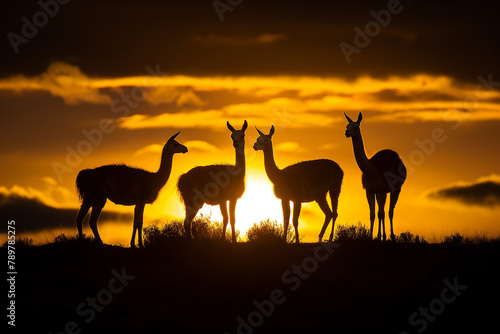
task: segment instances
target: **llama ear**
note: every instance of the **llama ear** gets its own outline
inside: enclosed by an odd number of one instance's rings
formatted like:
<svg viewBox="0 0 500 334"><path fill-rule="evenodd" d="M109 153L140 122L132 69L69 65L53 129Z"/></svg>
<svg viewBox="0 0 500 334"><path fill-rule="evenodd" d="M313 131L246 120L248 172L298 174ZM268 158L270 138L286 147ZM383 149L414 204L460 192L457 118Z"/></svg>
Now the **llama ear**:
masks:
<svg viewBox="0 0 500 334"><path fill-rule="evenodd" d="M169 144L173 142L178 135L179 135L180 131L178 131L178 132L168 139L167 143Z"/></svg>
<svg viewBox="0 0 500 334"><path fill-rule="evenodd" d="M347 115L344 111L344 114L349 123L353 123L352 119L348 116Z"/></svg>
<svg viewBox="0 0 500 334"><path fill-rule="evenodd" d="M247 129L248 125L247 121L245 120L242 128L241 131L245 131Z"/></svg>
<svg viewBox="0 0 500 334"><path fill-rule="evenodd" d="M259 134L259 135L264 136L264 133L263 133L255 126L256 129Z"/></svg>
<svg viewBox="0 0 500 334"><path fill-rule="evenodd" d="M269 136L272 137L275 131L274 125L272 125L269 133Z"/></svg>
<svg viewBox="0 0 500 334"><path fill-rule="evenodd" d="M230 124L227 120L227 126L230 131L233 132L235 131L234 127L230 125Z"/></svg>
<svg viewBox="0 0 500 334"><path fill-rule="evenodd" d="M360 111L358 117L357 121L358 125L360 123L363 117L362 113Z"/></svg>

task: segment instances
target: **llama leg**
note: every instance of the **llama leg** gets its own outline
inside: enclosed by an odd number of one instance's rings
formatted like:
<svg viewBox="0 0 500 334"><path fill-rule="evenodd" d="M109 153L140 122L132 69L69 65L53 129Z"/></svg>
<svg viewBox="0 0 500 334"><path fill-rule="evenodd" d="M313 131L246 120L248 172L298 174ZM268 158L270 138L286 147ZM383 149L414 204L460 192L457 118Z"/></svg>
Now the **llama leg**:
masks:
<svg viewBox="0 0 500 334"><path fill-rule="evenodd" d="M395 236L393 230L393 221L394 209L398 200L401 189L395 191L390 194L389 216L390 221L391 233L391 240L395 240Z"/></svg>
<svg viewBox="0 0 500 334"><path fill-rule="evenodd" d="M288 230L290 215L290 202L287 200L282 199L281 204L282 204L283 216L283 222L284 232L283 237L285 242L286 242Z"/></svg>
<svg viewBox="0 0 500 334"><path fill-rule="evenodd" d="M373 231L375 216L375 195L373 192L366 190L366 195L369 207L370 217L370 239L374 238L373 237Z"/></svg>
<svg viewBox="0 0 500 334"><path fill-rule="evenodd" d="M294 202L293 215L293 223L295 231L296 242L298 245L299 241L299 237L298 228L299 219L301 208L301 203L299 202Z"/></svg>
<svg viewBox="0 0 500 334"><path fill-rule="evenodd" d="M229 206L230 220L232 235L232 242L234 243L238 242L236 240L235 227L235 223L236 219L235 216L235 212L237 201L237 199L236 199L232 201L229 201Z"/></svg>
<svg viewBox="0 0 500 334"><path fill-rule="evenodd" d="M339 186L337 191L332 192L330 189L330 196L332 207L332 230L329 239L330 242L332 242L334 233L334 231L336 220L338 216L338 201L340 193L340 188Z"/></svg>
<svg viewBox="0 0 500 334"><path fill-rule="evenodd" d="M329 207L326 198L322 198L317 200L316 201L321 209L325 215L325 220L323 226L319 235L319 242L322 242L322 239L325 232L331 219L332 219L332 212ZM329 240L331 241L333 236L333 231L334 225L332 228L332 233ZM333 222L333 226L334 224L336 222Z"/></svg>
<svg viewBox="0 0 500 334"><path fill-rule="evenodd" d="M143 248L143 242L142 238L143 228L143 217L144 205L143 203L140 218L140 222L138 228L138 239L139 247L142 248Z"/></svg>
<svg viewBox="0 0 500 334"><path fill-rule="evenodd" d="M91 207L91 206L90 202L84 199L80 209L77 215L76 219L76 223L78 231L78 237L81 239L83 236L82 230L83 220L86 215Z"/></svg>
<svg viewBox="0 0 500 334"><path fill-rule="evenodd" d="M219 204L222 217L223 217L223 222L222 239L225 240L226 231L228 222L229 220L228 216L227 203L228 202L224 201Z"/></svg>
<svg viewBox="0 0 500 334"><path fill-rule="evenodd" d="M142 233L143 217L143 213L145 204L137 204L135 207L134 212L133 233L132 232L131 247L134 248L135 246L135 236L137 230L139 248L140 247L143 248L142 239Z"/></svg>
<svg viewBox="0 0 500 334"><path fill-rule="evenodd" d="M105 202L103 203L95 204L93 205L90 219L89 224L92 231L94 235L95 240L99 243L101 244L103 243L98 232L97 227L97 221L103 208L105 204Z"/></svg>
<svg viewBox="0 0 500 334"><path fill-rule="evenodd" d="M379 193L378 195L377 193L378 211L379 229L378 236L379 240L381 235L381 229L383 232L383 238L384 242L386 240L385 223L385 205L387 194L385 193Z"/></svg>

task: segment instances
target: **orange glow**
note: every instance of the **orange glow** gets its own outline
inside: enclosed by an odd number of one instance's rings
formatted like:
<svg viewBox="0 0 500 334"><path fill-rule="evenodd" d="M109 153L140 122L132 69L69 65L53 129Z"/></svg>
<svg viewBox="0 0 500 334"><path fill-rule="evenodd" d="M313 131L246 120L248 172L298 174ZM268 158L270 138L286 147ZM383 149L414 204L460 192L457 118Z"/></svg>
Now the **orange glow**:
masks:
<svg viewBox="0 0 500 334"><path fill-rule="evenodd" d="M79 208L79 202L73 186L79 170L114 163L122 163L154 171L158 169L162 147L169 136L180 129L179 142L187 146L190 151L185 155L175 157L169 181L161 191L158 200L145 208L145 224L184 219L184 210L175 186L179 176L194 167L218 163L234 163L234 151L225 125L226 121L237 124L247 120L249 127L246 134L247 190L237 204L236 225L242 237L253 223L268 219L282 221L281 201L276 199L264 170L262 154L251 149L257 134L254 125L266 132L273 124L277 130L273 140L276 163L282 168L297 161L326 158L336 161L344 171L344 180L340 197L338 225L362 223L368 225L368 206L360 179L361 173L354 159L351 141L345 138L345 112L354 118L360 110L364 113L362 129L367 156L385 148L394 149L406 161L410 172L400 197L395 214L395 233L408 231L439 239L445 233L485 231L494 237L500 232L498 225L499 207L476 208L467 204L424 198L432 190L463 182L473 182L492 173L498 173L498 131L500 91L478 86L480 82L466 84L451 77L422 74L376 78L364 76L351 81L343 78L302 76L224 76L202 77L179 75L138 76L111 78L89 77L75 66L59 62L52 64L46 72L32 77L18 75L0 79L0 90L13 92L5 95L15 105L18 98L38 112L58 113L43 129L48 143L36 146L36 154L23 150L30 146L17 144L17 152L2 155L2 161L15 161L17 168L3 166L4 183L0 185L0 194L37 200L53 208ZM325 218L316 203L303 204L299 228L304 241L315 241ZM128 244L133 224L116 225L99 223L104 242ZM218 221L222 220L218 207L204 206L200 212ZM133 207L117 206L109 201L104 210L133 213ZM104 118L111 119L110 132L97 134L99 122ZM52 161L67 165L61 181L51 166ZM80 146L86 149L86 154L68 160L67 146L76 151ZM30 138L36 127L20 126L19 131L23 138ZM54 99L65 102L58 110L44 110L44 102L53 109ZM44 239L43 230L35 235L39 242L51 241L51 230ZM435 129L442 133L442 141L430 142ZM131 105L120 100L123 93L132 96ZM117 112L111 107L116 100L124 111ZM148 88L134 96L131 87ZM13 118L19 114L13 109L4 113ZM92 134L95 145L83 133ZM76 234L76 229L69 228L65 233ZM64 136L58 134L59 129L65 129ZM37 91L50 94L31 94Z"/></svg>
<svg viewBox="0 0 500 334"><path fill-rule="evenodd" d="M240 236L244 239L247 231L254 223L258 223L266 219L275 220L282 224L281 201L275 197L272 189L272 185L268 180L266 175L253 175L251 174L247 177L247 181L251 177L251 181L247 183L245 192L242 197L238 200L236 210L236 229L240 231ZM208 216L211 216L212 220L218 221L222 221L222 217L220 213L219 207L205 205L198 213ZM229 223L227 228L230 228Z"/></svg>

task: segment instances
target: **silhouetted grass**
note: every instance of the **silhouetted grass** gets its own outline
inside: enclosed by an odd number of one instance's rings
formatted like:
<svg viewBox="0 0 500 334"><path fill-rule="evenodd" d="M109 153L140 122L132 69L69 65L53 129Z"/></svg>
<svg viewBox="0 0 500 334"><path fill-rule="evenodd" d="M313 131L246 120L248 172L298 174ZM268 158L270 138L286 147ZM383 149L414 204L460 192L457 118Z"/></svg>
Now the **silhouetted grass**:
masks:
<svg viewBox="0 0 500 334"><path fill-rule="evenodd" d="M370 234L370 230L359 222L355 225L339 225L336 229L334 241L339 243L356 241L357 242L364 242L371 241ZM423 236L415 235L408 231L406 231L396 236L394 242L404 244L428 244L427 240Z"/></svg>
<svg viewBox="0 0 500 334"><path fill-rule="evenodd" d="M54 243L70 243L74 242L87 243L93 243L95 240L93 236L83 234L82 238L80 239L77 234L73 235L66 235L63 233L54 237Z"/></svg>
<svg viewBox="0 0 500 334"><path fill-rule="evenodd" d="M494 242L500 240L500 238L493 239L489 238L486 231L484 231L480 232L472 237L472 242L475 244L483 244L489 242Z"/></svg>
<svg viewBox="0 0 500 334"><path fill-rule="evenodd" d="M345 243L343 242L362 241L371 241L370 235L370 231L364 226L359 222L355 225L337 225L334 238L334 242Z"/></svg>
<svg viewBox="0 0 500 334"><path fill-rule="evenodd" d="M20 238L15 240L15 244L10 244L16 248L18 248L33 247L34 245L33 239L25 237L24 238ZM2 248L7 248L8 244L9 246L9 241L6 241L2 246Z"/></svg>
<svg viewBox="0 0 500 334"><path fill-rule="evenodd" d="M246 234L249 242L254 243L283 243L283 226L276 221L274 221L267 219L258 223L254 223L248 230ZM286 243L294 241L294 234L293 229L289 226L288 230L286 234Z"/></svg>
<svg viewBox="0 0 500 334"><path fill-rule="evenodd" d="M443 242L444 244L457 245L472 244L472 240L467 237L462 236L460 233L456 232L456 233L444 237L444 241Z"/></svg>
<svg viewBox="0 0 500 334"><path fill-rule="evenodd" d="M164 244L181 242L185 242L186 235L183 220L174 220L161 225L153 224L145 227L143 231L144 243L145 247L158 246ZM222 222L212 221L208 216L200 215L199 217L195 218L191 224L191 233L193 241L214 240L221 240L223 226ZM231 229L228 223L225 236L226 240L231 240ZM236 230L236 237L238 240L239 234L239 230Z"/></svg>
<svg viewBox="0 0 500 334"><path fill-rule="evenodd" d="M186 240L183 220L173 220L166 223L148 225L143 229L144 243L146 247L170 244L185 244ZM282 236L283 226L276 221L267 219L252 225L245 234L250 244L284 244ZM222 222L212 221L210 216L201 215L192 222L191 229L193 242L208 241L222 242ZM354 242L371 242L369 228L359 223L351 225L336 225L334 241L339 243ZM490 244L500 244L500 237L492 238L487 236L486 232L482 232L477 235L469 237L457 232L443 237L441 242L435 240L431 243L455 246ZM54 237L53 242L47 241L47 243L62 246L77 243L92 246L95 242L92 235L86 235L80 240L77 235L67 235L63 233ZM413 234L409 231L405 231L396 236L394 243L406 245L412 244L419 245L430 244L423 236ZM26 237L15 240L15 248L36 247L32 239ZM287 243L294 243L294 229L290 223L287 233ZM228 223L225 239L227 243L231 239L231 229ZM238 229L236 233L238 242L243 242ZM2 248L7 248L8 242L2 244ZM300 236L301 242L304 236Z"/></svg>
<svg viewBox="0 0 500 334"><path fill-rule="evenodd" d="M161 225L157 224L147 225L143 230L143 242L146 247L154 245L159 245L166 242L178 240L183 240L185 237L184 227L183 226L182 221L174 221Z"/></svg>
<svg viewBox="0 0 500 334"><path fill-rule="evenodd" d="M428 244L427 240L422 236L417 235L413 235L411 232L407 231L396 236L395 242L405 244Z"/></svg>
<svg viewBox="0 0 500 334"><path fill-rule="evenodd" d="M54 243L61 243L72 242L78 240L78 237L75 235L68 236L63 233L59 235L57 235L54 239Z"/></svg>
<svg viewBox="0 0 500 334"><path fill-rule="evenodd" d="M89 236L83 235L83 239L78 239L78 235L67 235L62 233L56 236L55 236L52 242L48 242L47 244L60 245L65 245L74 243L85 244L93 244L94 240L93 236ZM25 237L14 240L16 241L14 245L16 249L21 248L36 247L39 245L35 245L33 239ZM2 248L6 248L8 244L7 240L2 246Z"/></svg>

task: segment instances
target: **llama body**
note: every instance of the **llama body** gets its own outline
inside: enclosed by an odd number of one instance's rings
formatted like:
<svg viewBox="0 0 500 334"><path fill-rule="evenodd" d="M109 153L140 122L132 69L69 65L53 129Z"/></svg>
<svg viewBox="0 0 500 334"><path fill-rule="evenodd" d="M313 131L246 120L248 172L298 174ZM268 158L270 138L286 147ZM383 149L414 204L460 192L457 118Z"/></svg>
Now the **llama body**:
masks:
<svg viewBox="0 0 500 334"><path fill-rule="evenodd" d="M170 175L174 153L187 153L187 148L174 140L178 133L168 140L163 149L161 162L159 170L155 173L124 165L108 165L95 168L82 170L77 176L76 185L82 204L76 218L76 222L80 239L82 235L82 228L83 220L87 213L92 208L89 224L97 241L102 243L97 227L97 220L108 198L116 204L125 205L135 205L133 230L131 242L131 247L135 247L135 234L138 233L138 246L143 247L142 240L143 212L145 204L153 203L156 199L160 190L166 183Z"/></svg>
<svg viewBox="0 0 500 334"><path fill-rule="evenodd" d="M402 161L397 153L388 149L382 150L376 153L372 158L368 159L365 152L363 141L360 130L360 123L363 115L359 112L358 119L355 123L346 114L345 116L349 123L346 129L346 137L351 138L356 161L362 173L362 185L365 190L370 212L370 236L373 237L373 231L375 216L375 201L378 205L378 211L379 229L377 237L381 239L381 232L383 231L382 238L386 241L385 224L385 204L388 192L390 193L389 216L391 228L391 239L395 238L393 227L393 222L394 210L400 194L402 186L406 179L406 169Z"/></svg>
<svg viewBox="0 0 500 334"><path fill-rule="evenodd" d="M388 181L391 175L399 175L399 169L404 167L399 156L395 151L389 149L385 149L376 153L369 160L374 167L376 172L370 173L362 173L362 184L364 189L369 189L375 193L390 193L397 188L400 189L405 180L401 179L394 179L392 186ZM383 176L386 172L388 177Z"/></svg>
<svg viewBox="0 0 500 334"><path fill-rule="evenodd" d="M222 200L226 202L235 198L240 198L243 194L245 190L245 172L244 168L238 168L233 165L220 164L220 165L199 166L192 169L179 178L178 185L179 190L183 199L192 199L190 202L192 206L200 209L205 203L211 205L219 205Z"/></svg>
<svg viewBox="0 0 500 334"><path fill-rule="evenodd" d="M156 199L162 183L155 174L139 168L136 168L125 165L107 165L91 169L87 169L83 170L78 174L76 182L77 188L82 190L81 193L86 194L91 197L98 194L102 195L106 194L107 198L116 204L125 205L134 205L140 201L144 201L145 204L153 203ZM151 187L150 184L159 184L155 187ZM124 184L123 180L130 180ZM168 180L168 174L164 177Z"/></svg>
<svg viewBox="0 0 500 334"><path fill-rule="evenodd" d="M262 150L264 153L264 161L266 173L273 184L276 197L281 199L282 205L284 224L284 238L286 238L290 217L290 201L294 204L292 221L295 229L295 239L297 244L299 242L298 223L302 203L316 201L325 215L325 220L318 239L321 241L330 221L332 221L332 231L330 235L329 241L332 241L334 232L335 223L337 216L338 198L340 193L343 176L343 171L336 162L325 159L305 161L289 166L283 169L279 169L275 163L272 144L272 137L274 133L274 127L272 126L269 134L267 136L257 129L260 135L253 147L256 150ZM332 206L332 211L329 206L326 197L329 192Z"/></svg>
<svg viewBox="0 0 500 334"><path fill-rule="evenodd" d="M247 126L246 120L241 130L235 130L227 121L227 127L231 132L231 136L236 155L235 161L235 165L224 164L195 167L180 177L177 186L182 200L185 206L185 217L184 224L187 240L191 239L191 223L200 209L205 203L211 205L219 205L223 219L223 225L222 238L225 238L225 234L228 222L230 222L232 231L232 241L236 243L235 226L236 221L235 212L237 201L243 194L245 190L245 176L246 168L244 147L245 143L244 139Z"/></svg>
<svg viewBox="0 0 500 334"><path fill-rule="evenodd" d="M340 167L333 161L325 159L304 161L286 167L280 170L281 175L273 180L273 186L276 197L288 201L305 203L315 201L327 194L333 181L333 175L339 172ZM318 171L316 173L307 173L312 170ZM295 180L291 183L289 180Z"/></svg>

